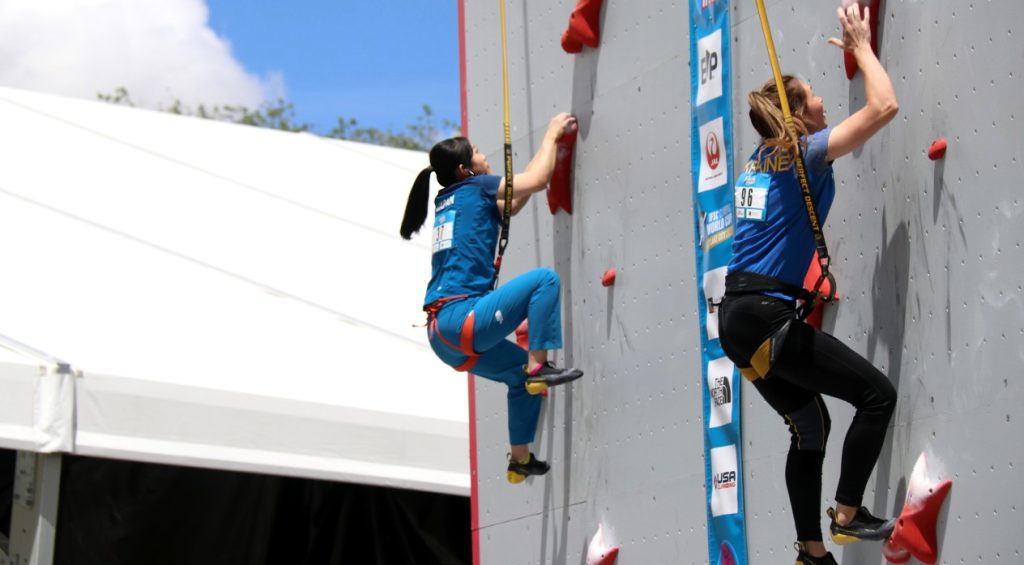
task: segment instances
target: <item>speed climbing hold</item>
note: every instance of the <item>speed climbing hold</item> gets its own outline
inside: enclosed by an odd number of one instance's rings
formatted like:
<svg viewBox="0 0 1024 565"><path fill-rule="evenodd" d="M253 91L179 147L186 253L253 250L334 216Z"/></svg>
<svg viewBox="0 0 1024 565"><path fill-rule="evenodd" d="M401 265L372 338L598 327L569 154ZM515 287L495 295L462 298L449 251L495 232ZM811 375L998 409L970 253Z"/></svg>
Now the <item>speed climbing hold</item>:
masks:
<svg viewBox="0 0 1024 565"><path fill-rule="evenodd" d="M928 150L928 155L929 159L934 161L943 158L947 149L947 141L944 137L940 137L933 141Z"/></svg>
<svg viewBox="0 0 1024 565"><path fill-rule="evenodd" d="M866 7L870 7L870 19L868 23L871 34L871 44L872 50L877 57L879 52L878 47L878 23L881 18L881 0L842 0L842 6L844 9L854 4L858 4L862 15ZM847 78L851 80L856 74L858 70L858 66L853 54L848 51L844 51L844 64Z"/></svg>
<svg viewBox="0 0 1024 565"><path fill-rule="evenodd" d="M528 320L524 320L515 330L516 343L524 350L529 350L528 324Z"/></svg>
<svg viewBox="0 0 1024 565"><path fill-rule="evenodd" d="M571 13L568 27L562 36L562 47L568 53L579 53L584 45L593 48L597 48L599 44L599 23L602 0L578 0L577 4Z"/></svg>
<svg viewBox="0 0 1024 565"><path fill-rule="evenodd" d="M612 546L605 538L603 528L600 524L588 547L586 565L613 565L616 561L619 550L618 546Z"/></svg>
<svg viewBox="0 0 1024 565"><path fill-rule="evenodd" d="M561 208L571 215L573 210L571 197L574 148L576 142L578 129L574 123L556 142L556 158L554 168L547 192L548 207L552 214L556 213L558 208Z"/></svg>
<svg viewBox="0 0 1024 565"><path fill-rule="evenodd" d="M616 269L612 268L606 271L602 277L601 282L602 286L607 287L613 286L615 282L616 278Z"/></svg>
<svg viewBox="0 0 1024 565"><path fill-rule="evenodd" d="M819 260L817 251L815 251L804 280L803 287L806 289L812 289L821 274L821 265ZM805 320L806 323L820 330L822 328L823 316L825 306L825 302L818 302L812 310ZM831 291L831 283L826 279L819 290L821 294L827 296ZM832 299L837 300L840 298L838 291Z"/></svg>
<svg viewBox="0 0 1024 565"><path fill-rule="evenodd" d="M936 522L943 503L952 486L952 481L946 480L935 482L928 476L926 458L923 452L916 462L908 482L906 499L892 534L885 544L883 552L892 563L906 563L908 554L928 565L933 565L937 559Z"/></svg>

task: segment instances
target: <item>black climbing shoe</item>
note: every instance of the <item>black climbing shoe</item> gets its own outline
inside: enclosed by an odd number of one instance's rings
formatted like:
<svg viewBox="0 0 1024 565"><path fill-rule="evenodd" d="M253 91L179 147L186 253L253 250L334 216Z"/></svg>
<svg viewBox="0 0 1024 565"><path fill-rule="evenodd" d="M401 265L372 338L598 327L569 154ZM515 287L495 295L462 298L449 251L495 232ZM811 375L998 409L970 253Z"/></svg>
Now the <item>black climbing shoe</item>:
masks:
<svg viewBox="0 0 1024 565"><path fill-rule="evenodd" d="M847 525L841 525L836 521L837 515L833 508L827 509L827 514L831 518L830 531L833 542L840 545L845 545L864 540L873 540L877 541L884 540L892 533L896 523L895 519L884 520L873 516L863 505L856 512L852 520Z"/></svg>
<svg viewBox="0 0 1024 565"><path fill-rule="evenodd" d="M543 393L550 387L565 384L573 381L583 376L583 371L573 368L557 368L551 362L546 362L538 368L535 372L531 373L524 367L527 377L525 386L528 393L534 395Z"/></svg>
<svg viewBox="0 0 1024 565"><path fill-rule="evenodd" d="M509 453L509 462L507 472L507 477L509 482L515 484L521 483L529 476L546 474L550 468L549 464L536 458L531 452L528 461L524 463L517 462Z"/></svg>
<svg viewBox="0 0 1024 565"><path fill-rule="evenodd" d="M794 565L838 565L833 555L829 552L821 557L815 557L806 552L802 544L798 542L793 545L798 552L798 554Z"/></svg>

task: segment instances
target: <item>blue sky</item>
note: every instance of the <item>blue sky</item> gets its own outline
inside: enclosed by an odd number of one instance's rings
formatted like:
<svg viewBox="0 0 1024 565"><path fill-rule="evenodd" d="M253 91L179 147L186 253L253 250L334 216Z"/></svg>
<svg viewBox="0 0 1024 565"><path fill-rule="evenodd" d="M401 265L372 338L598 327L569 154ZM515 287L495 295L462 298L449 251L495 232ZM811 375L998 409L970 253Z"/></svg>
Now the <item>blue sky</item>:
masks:
<svg viewBox="0 0 1024 565"><path fill-rule="evenodd" d="M422 104L428 104L439 118L459 120L459 71L457 13L456 0L207 0L211 29L230 43L233 56L250 72L262 76L280 73L286 98L295 105L297 120L313 123L320 132L331 129L339 116L358 119L360 125L400 130L420 116Z"/></svg>
<svg viewBox="0 0 1024 565"><path fill-rule="evenodd" d="M0 85L92 100L126 87L135 106L160 110L180 101L190 108L231 104L253 107L282 95L295 106L297 120L314 124L321 133L334 128L338 116L357 119L362 126L401 131L421 114L422 104L428 104L439 119L459 120L459 81L457 0L2 0L3 14L0 23Z"/></svg>

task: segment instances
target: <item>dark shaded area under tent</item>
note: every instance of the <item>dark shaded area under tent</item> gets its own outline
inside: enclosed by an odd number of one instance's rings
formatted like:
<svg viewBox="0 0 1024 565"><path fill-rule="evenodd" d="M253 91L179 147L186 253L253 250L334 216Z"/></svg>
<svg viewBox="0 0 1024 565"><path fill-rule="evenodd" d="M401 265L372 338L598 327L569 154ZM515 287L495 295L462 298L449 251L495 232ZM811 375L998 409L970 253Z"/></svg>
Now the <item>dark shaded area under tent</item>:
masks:
<svg viewBox="0 0 1024 565"><path fill-rule="evenodd" d="M470 508L467 497L353 484L63 455L55 563L59 565L232 565L327 565L356 563L369 565L414 564L460 565L471 563ZM9 516L15 452L0 449L0 517ZM0 524L9 530L7 518Z"/></svg>

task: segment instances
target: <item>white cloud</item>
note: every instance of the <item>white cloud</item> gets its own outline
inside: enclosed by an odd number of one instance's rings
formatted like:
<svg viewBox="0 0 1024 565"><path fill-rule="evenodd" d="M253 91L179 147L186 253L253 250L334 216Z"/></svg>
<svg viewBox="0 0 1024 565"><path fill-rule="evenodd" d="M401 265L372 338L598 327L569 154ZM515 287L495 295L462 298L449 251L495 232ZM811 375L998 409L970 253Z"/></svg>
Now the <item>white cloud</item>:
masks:
<svg viewBox="0 0 1024 565"><path fill-rule="evenodd" d="M262 101L284 96L283 76L275 72L263 78L247 72L232 54L229 42L215 34L208 24L208 10L204 0L0 0L0 85L92 99L99 93L112 93L119 87L126 87L136 104L148 107L166 106L177 99L191 106L201 103L209 105L232 103L255 107Z"/></svg>

